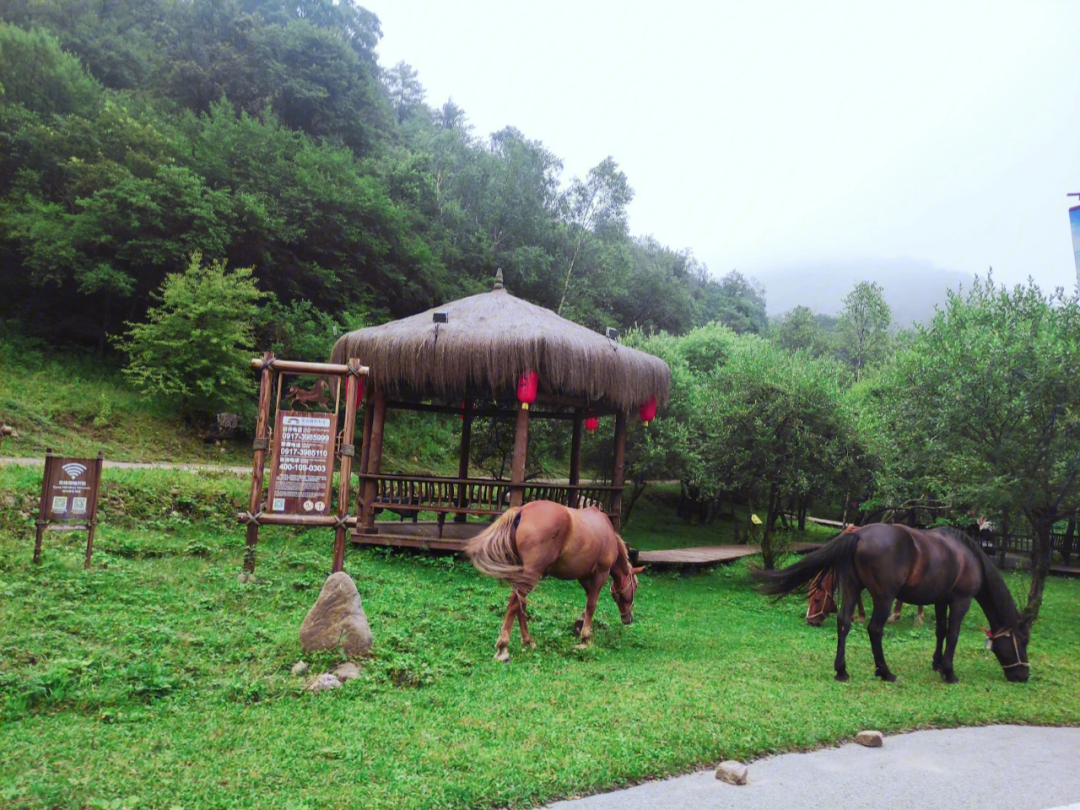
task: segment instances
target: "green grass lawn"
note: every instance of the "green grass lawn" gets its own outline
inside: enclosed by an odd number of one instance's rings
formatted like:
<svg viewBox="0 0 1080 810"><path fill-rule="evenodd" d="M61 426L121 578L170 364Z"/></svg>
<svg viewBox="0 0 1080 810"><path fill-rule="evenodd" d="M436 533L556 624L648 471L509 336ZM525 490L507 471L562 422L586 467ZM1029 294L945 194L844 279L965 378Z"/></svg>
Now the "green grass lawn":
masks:
<svg viewBox="0 0 1080 810"><path fill-rule="evenodd" d="M996 723L1079 724L1080 582L1052 578L1031 645L1032 678L1027 684L1007 684L994 657L983 649L978 608L965 621L955 664L962 683L947 687L930 668L934 631L912 626L910 615L886 630L886 655L899 680L889 685L876 680L865 630L857 626L849 640L850 683L833 683L834 622L820 629L806 627L798 599L774 604L752 591L744 563L685 577L677 573L643 576L632 626L624 627L606 592L598 609L593 647L577 651L570 628L585 601L578 584L543 580L530 599L530 626L539 648L523 651L514 636L508 666L491 660L508 591L454 557L351 549L345 563L363 598L376 646L361 678L332 693L310 696L288 670L301 657L297 630L329 570L331 532L263 529L256 585L238 584L244 533L227 519L231 500L244 495L243 479L130 472L111 492L90 572L82 572L83 533L50 533L41 567L31 566L32 523L20 514L33 481L29 471L0 471L0 806L7 808L149 807L154 808L477 808L533 805L737 759L837 743L868 727L887 731ZM335 655L306 657L316 673L337 664ZM1014 593L1027 584L1010 574Z"/></svg>

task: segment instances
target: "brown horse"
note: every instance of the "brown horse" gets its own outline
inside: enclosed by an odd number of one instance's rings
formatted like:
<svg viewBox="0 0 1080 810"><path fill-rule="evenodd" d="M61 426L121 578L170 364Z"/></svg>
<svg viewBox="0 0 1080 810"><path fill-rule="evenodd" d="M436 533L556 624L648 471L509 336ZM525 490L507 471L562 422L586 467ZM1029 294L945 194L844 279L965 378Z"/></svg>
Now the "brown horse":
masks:
<svg viewBox="0 0 1080 810"><path fill-rule="evenodd" d="M591 638L593 617L601 589L610 576L612 580L611 591L625 625L633 622L633 606L638 574L644 569L631 567L626 546L605 513L596 508L572 509L552 501L537 501L507 510L496 522L469 542L464 551L480 572L509 583L512 589L502 627L497 641L495 660L509 661L508 647L514 618L518 619L523 647L536 647L527 629L526 601L528 595L544 574L563 580L577 580L587 592L586 608L573 627L585 646Z"/></svg>
<svg viewBox="0 0 1080 810"><path fill-rule="evenodd" d="M845 646L857 599L865 588L873 599L873 608L868 627L878 677L890 682L896 679L887 666L882 649L883 630L894 598L915 605L935 605L937 642L931 666L950 684L958 681L952 665L962 621L973 599L979 604L989 621L988 642L1009 681L1026 681L1030 675L1026 654L1030 628L1018 610L1005 581L978 543L959 530L941 528L922 531L896 524L872 524L841 535L784 570L755 570L752 575L761 582L763 592L782 596L801 589L822 572L836 571L843 597L837 624L838 640L835 663L836 681L847 681Z"/></svg>

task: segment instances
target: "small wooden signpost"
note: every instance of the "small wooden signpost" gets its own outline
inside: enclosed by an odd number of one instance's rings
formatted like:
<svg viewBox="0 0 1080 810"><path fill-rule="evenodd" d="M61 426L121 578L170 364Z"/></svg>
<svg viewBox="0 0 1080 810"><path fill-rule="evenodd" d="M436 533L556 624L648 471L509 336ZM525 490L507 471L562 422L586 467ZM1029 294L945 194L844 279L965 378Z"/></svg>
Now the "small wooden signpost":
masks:
<svg viewBox="0 0 1080 810"><path fill-rule="evenodd" d="M33 560L36 565L40 560L44 531L61 531L86 530L88 534L84 568L89 568L91 559L96 522L96 514L103 462L103 453L99 452L96 459L79 459L54 456L49 448L46 453L45 465Z"/></svg>
<svg viewBox="0 0 1080 810"><path fill-rule="evenodd" d="M252 367L261 370L259 409L254 443L253 478L248 511L237 514L238 520L246 524L246 550L241 579L253 575L259 525L334 526L335 534L332 572L343 570L347 527L355 526L356 518L348 515L356 415L368 369L353 358L345 365L279 360L268 353L251 361ZM294 385L284 398L291 405L311 403L330 408L332 404L324 398L331 388L335 389L332 409L325 412L314 410L282 410L282 378L287 374L336 378L334 387L322 382L308 397ZM337 456L340 461L337 513L331 506L332 480ZM269 432L272 392L277 387L277 410L272 440ZM271 474L265 502L263 492L267 453L271 453ZM339 446L338 423L339 411L343 418ZM343 403L340 383L345 380Z"/></svg>

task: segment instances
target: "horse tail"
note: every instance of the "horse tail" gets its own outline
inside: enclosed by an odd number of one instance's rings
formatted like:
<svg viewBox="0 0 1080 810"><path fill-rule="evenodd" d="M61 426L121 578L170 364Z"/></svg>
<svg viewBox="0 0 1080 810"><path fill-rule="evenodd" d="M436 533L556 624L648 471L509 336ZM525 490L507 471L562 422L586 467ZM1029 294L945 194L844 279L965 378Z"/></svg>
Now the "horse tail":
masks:
<svg viewBox="0 0 1080 810"><path fill-rule="evenodd" d="M483 574L514 584L519 580L523 573L523 565L517 550L514 536L520 519L521 507L513 507L504 512L495 522L481 533L470 540L464 548L464 553L472 562L475 568Z"/></svg>
<svg viewBox="0 0 1080 810"><path fill-rule="evenodd" d="M853 568L853 558L858 540L857 532L845 531L831 540L828 544L806 555L800 560L784 569L776 570L768 570L756 567L751 569L751 576L760 583L759 591L765 594L781 597L797 591L805 591L811 581L824 572L833 570L841 574L841 581L844 573Z"/></svg>

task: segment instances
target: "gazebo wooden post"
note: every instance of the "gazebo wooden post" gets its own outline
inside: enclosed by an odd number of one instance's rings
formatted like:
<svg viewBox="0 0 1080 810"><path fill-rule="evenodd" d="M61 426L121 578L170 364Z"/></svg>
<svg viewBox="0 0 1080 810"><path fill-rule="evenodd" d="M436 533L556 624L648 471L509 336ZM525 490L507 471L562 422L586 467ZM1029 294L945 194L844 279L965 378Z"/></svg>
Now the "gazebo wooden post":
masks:
<svg viewBox="0 0 1080 810"><path fill-rule="evenodd" d="M514 451L512 463L511 490L510 507L522 506L524 495L524 484L529 422L529 409L523 405L518 410L516 426Z"/></svg>
<svg viewBox="0 0 1080 810"><path fill-rule="evenodd" d="M380 471L386 406L385 392L377 389L373 395L373 407L372 422L370 434L370 449L364 451L367 458L367 474L378 475ZM365 534L376 534L374 526L375 519L374 504L377 494L377 482L369 480L365 482L362 518Z"/></svg>
<svg viewBox="0 0 1080 810"><path fill-rule="evenodd" d="M569 479L570 489L567 499L567 505L575 509L578 505L578 492L575 488L580 482L580 460L584 414L584 408L575 408L574 412Z"/></svg>
<svg viewBox="0 0 1080 810"><path fill-rule="evenodd" d="M468 486L463 480L468 478L469 458L471 437L473 402L470 398L463 401L463 420L459 460L458 477L462 482L458 484L458 490L457 505L460 510L469 507ZM454 521L460 523L466 522L467 516L466 512L461 512L454 516Z"/></svg>
<svg viewBox="0 0 1080 810"><path fill-rule="evenodd" d="M616 531L621 531L621 514L622 488L624 484L624 463L627 414L621 410L616 413L614 445L614 458L612 476L612 485L618 489L612 494L611 511L614 515L612 521Z"/></svg>
<svg viewBox="0 0 1080 810"><path fill-rule="evenodd" d="M368 397L365 406L361 453L358 469L359 474L366 474L368 468L374 411L373 397ZM365 493L362 486L358 495L362 499Z"/></svg>

